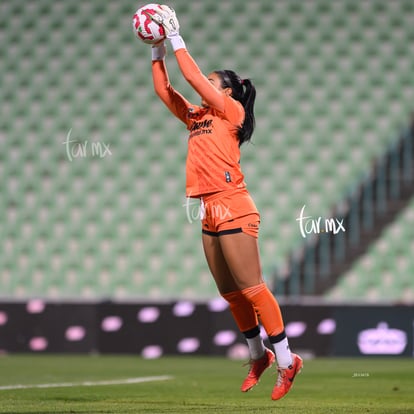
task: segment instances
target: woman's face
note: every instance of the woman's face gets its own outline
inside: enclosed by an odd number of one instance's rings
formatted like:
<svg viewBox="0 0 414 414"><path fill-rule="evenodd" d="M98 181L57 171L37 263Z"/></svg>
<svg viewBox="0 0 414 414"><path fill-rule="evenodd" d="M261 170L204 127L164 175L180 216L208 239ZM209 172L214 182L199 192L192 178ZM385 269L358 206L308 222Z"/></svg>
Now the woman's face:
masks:
<svg viewBox="0 0 414 414"><path fill-rule="evenodd" d="M228 95L231 95L231 88L227 87L225 88L222 87L222 81L220 75L214 72L212 72L207 77L211 84L216 87L217 90L222 92ZM202 99L201 105L204 107L208 107L207 103L203 100Z"/></svg>

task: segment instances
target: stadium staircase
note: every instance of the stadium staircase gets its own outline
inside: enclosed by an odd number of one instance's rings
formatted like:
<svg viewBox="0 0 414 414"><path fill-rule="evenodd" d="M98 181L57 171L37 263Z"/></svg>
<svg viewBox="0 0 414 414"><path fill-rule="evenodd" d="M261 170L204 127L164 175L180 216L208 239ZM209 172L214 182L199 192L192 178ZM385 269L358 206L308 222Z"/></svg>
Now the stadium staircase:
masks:
<svg viewBox="0 0 414 414"><path fill-rule="evenodd" d="M285 296L308 295L322 295L336 285L339 277L351 269L357 260L363 256L395 221L401 228L399 240L392 241L398 246L405 246L408 256L413 238L413 226L405 216L412 216L414 205L414 118L412 124L402 131L381 157L375 160L368 174L331 212L330 217L340 220L335 233L335 225L339 221L328 219L327 228L325 218L321 220L321 233L313 234L303 246L290 254L288 270L284 275L276 275L276 292L284 292ZM368 272L361 272L360 277L362 281L361 285L382 284L381 272L391 267L398 271L398 263L385 265L382 254L387 253L385 259L390 262L396 259L390 252L381 251L371 260L379 262L375 270L377 274L371 281ZM414 274L414 262L406 269L406 286L402 287L412 289L412 274ZM392 292L387 292L383 298L392 298ZM361 289L360 293L367 293L366 289ZM308 223L309 229L312 223ZM398 276L394 278L398 281Z"/></svg>

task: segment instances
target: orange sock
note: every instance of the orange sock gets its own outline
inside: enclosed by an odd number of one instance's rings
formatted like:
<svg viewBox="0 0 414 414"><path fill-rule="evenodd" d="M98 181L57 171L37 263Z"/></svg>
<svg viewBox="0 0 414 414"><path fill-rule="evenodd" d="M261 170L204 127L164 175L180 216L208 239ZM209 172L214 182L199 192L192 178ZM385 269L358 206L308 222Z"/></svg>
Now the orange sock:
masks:
<svg viewBox="0 0 414 414"><path fill-rule="evenodd" d="M230 309L240 331L244 333L258 327L258 319L255 311L252 305L246 298L241 291L234 291L222 295L225 300L229 303Z"/></svg>
<svg viewBox="0 0 414 414"><path fill-rule="evenodd" d="M278 303L273 295L264 282L260 284L252 287L243 289L241 292L252 305L258 316L269 338L276 337L281 334L284 335L284 324L280 308Z"/></svg>

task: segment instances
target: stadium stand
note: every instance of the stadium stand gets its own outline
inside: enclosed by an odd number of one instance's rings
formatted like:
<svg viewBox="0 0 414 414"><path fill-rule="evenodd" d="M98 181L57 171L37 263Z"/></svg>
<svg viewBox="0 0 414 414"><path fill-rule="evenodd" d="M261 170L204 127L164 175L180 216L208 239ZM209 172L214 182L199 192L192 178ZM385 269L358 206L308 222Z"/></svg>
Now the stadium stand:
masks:
<svg viewBox="0 0 414 414"><path fill-rule="evenodd" d="M409 126L402 129L395 140L390 143L386 151L374 160L372 166L356 184L353 190L345 195L332 212L330 217L309 218L301 211L299 222L301 232L306 241L288 255L288 263L284 270L274 272L275 291L288 296L309 295L320 295L331 289L342 275L362 256L366 254L370 247L396 219L398 223L399 217L414 197L414 129ZM382 285L383 281L378 265L367 278L375 278L377 287ZM406 267L407 275L401 275L394 261L393 267L398 278L410 280L412 270ZM410 237L402 237L394 242L401 245L399 250L405 251ZM392 295L386 295L385 288L383 300L390 302L394 300ZM409 293L400 291L400 295L410 297ZM388 255L385 259L392 262L394 258ZM375 261L375 257L370 257L368 261ZM361 294L367 293L361 290Z"/></svg>
<svg viewBox="0 0 414 414"><path fill-rule="evenodd" d="M131 18L138 5L125 0L114 2L39 0L35 2L3 0L0 5L0 67L2 114L0 124L0 251L0 296L20 298L38 296L53 298L137 297L159 299L179 296L204 298L216 295L201 249L197 204L184 199L185 128L172 117L153 94L150 73L150 50L132 37ZM267 278L277 268L284 268L287 253L303 242L296 220L304 204L310 216L325 216L371 165L373 159L384 151L413 108L412 76L414 65L414 4L411 0L333 2L328 0L241 2L237 0L173 1L174 5L189 49L205 73L218 68L233 68L243 76L252 78L257 86L257 130L252 144L243 147L242 164L249 188L262 215L261 246L264 273ZM350 272L331 295L342 298L362 297L367 289L371 298L381 298L384 292L359 283L349 287L368 263L380 268L385 281L398 276L389 266L411 270L410 250L391 251L396 261L377 261L378 253L391 237L387 236ZM170 51L168 61L172 84L191 100L199 100L180 75ZM412 215L413 204L396 226L406 226ZM408 294L399 291L392 295L395 300ZM405 282L394 283L403 289Z"/></svg>
<svg viewBox="0 0 414 414"><path fill-rule="evenodd" d="M369 251L358 260L351 269L342 276L336 286L325 295L330 300L342 300L351 297L356 300L373 302L390 301L397 303L414 302L414 286L413 282L414 268L413 250L414 246L413 230L414 220L414 198L410 203L393 223L388 226L380 238L370 246Z"/></svg>

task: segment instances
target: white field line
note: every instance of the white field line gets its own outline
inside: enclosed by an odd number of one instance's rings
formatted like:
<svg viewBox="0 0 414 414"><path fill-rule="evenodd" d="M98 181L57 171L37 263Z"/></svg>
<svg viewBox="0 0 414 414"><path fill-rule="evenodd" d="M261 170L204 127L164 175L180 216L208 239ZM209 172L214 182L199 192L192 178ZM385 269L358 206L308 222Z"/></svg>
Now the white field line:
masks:
<svg viewBox="0 0 414 414"><path fill-rule="evenodd" d="M163 376L153 376L143 377L129 378L116 380L94 381L74 382L60 383L38 384L33 384L29 385L21 384L12 385L0 386L0 390L34 389L39 388L51 388L70 387L74 387L85 386L83 387L94 386L117 385L134 384L157 381L164 381L169 380L173 378L172 376L165 375Z"/></svg>

